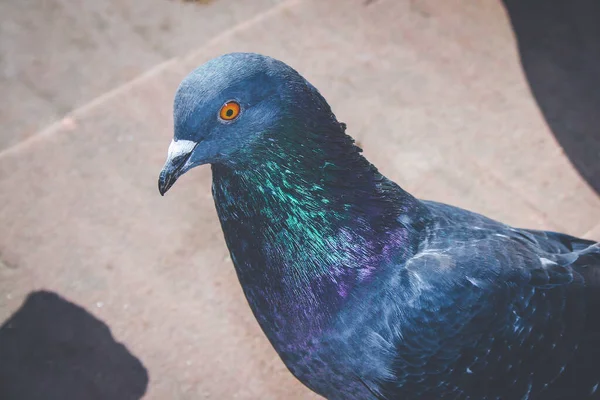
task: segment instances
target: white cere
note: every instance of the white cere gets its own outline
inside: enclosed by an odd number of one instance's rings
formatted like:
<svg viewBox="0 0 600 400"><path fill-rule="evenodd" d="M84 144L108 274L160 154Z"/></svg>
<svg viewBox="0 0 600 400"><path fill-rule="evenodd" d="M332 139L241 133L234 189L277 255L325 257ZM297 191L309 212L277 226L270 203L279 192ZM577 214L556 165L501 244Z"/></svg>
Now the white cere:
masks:
<svg viewBox="0 0 600 400"><path fill-rule="evenodd" d="M172 140L169 146L168 151L168 159L172 159L179 156L190 153L193 150L197 143L192 141L186 140Z"/></svg>

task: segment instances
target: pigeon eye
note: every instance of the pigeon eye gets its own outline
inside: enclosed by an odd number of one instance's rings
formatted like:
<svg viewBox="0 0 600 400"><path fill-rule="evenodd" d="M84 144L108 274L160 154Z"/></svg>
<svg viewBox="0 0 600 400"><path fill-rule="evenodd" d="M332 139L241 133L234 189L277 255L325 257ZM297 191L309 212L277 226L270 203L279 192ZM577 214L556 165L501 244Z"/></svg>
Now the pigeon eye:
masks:
<svg viewBox="0 0 600 400"><path fill-rule="evenodd" d="M221 108L219 115L222 120L229 121L234 119L239 115L240 111L240 104L234 101L227 101Z"/></svg>

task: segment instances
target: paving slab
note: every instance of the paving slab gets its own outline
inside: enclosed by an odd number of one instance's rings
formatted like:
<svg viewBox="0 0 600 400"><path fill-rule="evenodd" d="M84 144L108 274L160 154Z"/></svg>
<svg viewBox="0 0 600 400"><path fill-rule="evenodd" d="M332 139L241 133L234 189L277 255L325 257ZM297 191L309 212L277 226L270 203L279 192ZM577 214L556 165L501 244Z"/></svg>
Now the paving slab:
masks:
<svg viewBox="0 0 600 400"><path fill-rule="evenodd" d="M59 118L59 113L50 100L44 98L29 87L23 82L17 79L0 77L0 87L4 95L0 97L0 151L33 135Z"/></svg>
<svg viewBox="0 0 600 400"><path fill-rule="evenodd" d="M600 115L597 111L600 107L600 83L597 73L600 68L600 27L597 22L600 17L600 3L594 0L532 0L525 2L517 0L502 0L506 7L512 24L521 57L521 62L531 89L555 137L572 163L589 184L600 196Z"/></svg>
<svg viewBox="0 0 600 400"><path fill-rule="evenodd" d="M184 74L176 64L171 64L155 74L99 105L70 117L40 140L30 141L17 150L6 153L0 160L0 219L3 231L0 250L5 266L0 273L0 320L4 320L17 309L30 291L44 289L60 294L106 323L116 339L123 342L148 370L150 381L146 398L157 399L239 398L244 399L303 398L305 391L285 369L261 333L245 301L226 252L210 195L210 176L207 168L183 180L182 189L165 199L157 193L156 181L171 134L171 103L174 91Z"/></svg>
<svg viewBox="0 0 600 400"><path fill-rule="evenodd" d="M600 202L581 181L549 132L523 77L507 17L500 3L465 4L457 0L438 2L338 0L286 1L265 14L213 38L190 55L161 64L137 80L85 106L29 140L0 152L0 322L8 319L33 291L48 290L83 308L110 328L113 339L123 345L148 371L147 399L309 399L317 397L291 377L261 332L246 303L227 254L210 193L210 168L198 168L184 175L164 199L157 194L156 182L172 132L172 99L177 84L192 69L211 57L231 51L257 51L284 60L297 69L321 90L341 120L348 123L349 133L359 139L368 157L389 177L419 197L436 199L481 212L515 225L544 229L558 229L582 236L600 222Z"/></svg>
<svg viewBox="0 0 600 400"><path fill-rule="evenodd" d="M3 94L0 117L0 150L20 141L48 123L48 118L60 116L127 82L161 62L196 48L221 32L229 29L276 5L280 0L189 2L170 0L152 0L138 1L114 0L48 0L40 1L0 1L0 90Z"/></svg>
<svg viewBox="0 0 600 400"><path fill-rule="evenodd" d="M583 235L583 237L588 239L593 240L600 242L600 223L592 229L590 231Z"/></svg>
<svg viewBox="0 0 600 400"><path fill-rule="evenodd" d="M482 5L465 5L458 1L439 2L379 1L368 4L357 0L342 8L338 2L308 2L311 6L286 8L279 17L255 26L253 30L234 33L220 41L215 41L185 59L185 69L190 70L216 55L232 51L252 51L269 54L291 64L313 82L330 102L338 118L348 124L348 132L362 143L368 157L389 176L418 196L452 202L513 224L584 234L600 220L600 199L577 174L550 132L524 78L511 29L504 9L500 3L487 2ZM465 186L477 188L483 181L488 188L477 192L489 197L485 204L465 196ZM466 185L440 189L449 174L462 176ZM307 31L302 41L290 26ZM422 178L434 175L434 179L425 185Z"/></svg>

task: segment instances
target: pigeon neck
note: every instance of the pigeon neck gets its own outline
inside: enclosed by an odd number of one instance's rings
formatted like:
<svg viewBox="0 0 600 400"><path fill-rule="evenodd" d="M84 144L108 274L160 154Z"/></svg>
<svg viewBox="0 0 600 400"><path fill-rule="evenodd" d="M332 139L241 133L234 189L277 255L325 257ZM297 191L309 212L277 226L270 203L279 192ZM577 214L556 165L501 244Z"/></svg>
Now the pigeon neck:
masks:
<svg viewBox="0 0 600 400"><path fill-rule="evenodd" d="M243 168L213 164L213 196L228 246L240 280L250 303L268 336L276 335L268 328L288 322L286 326L295 327L287 335L303 335L301 327L311 330L318 329L323 319L342 306L352 291L370 281L380 268L399 263L412 252L408 226L401 224L402 216L413 214L420 203L382 175L362 155L340 126L334 135L303 135L306 140L298 142L298 136L267 137L256 162Z"/></svg>

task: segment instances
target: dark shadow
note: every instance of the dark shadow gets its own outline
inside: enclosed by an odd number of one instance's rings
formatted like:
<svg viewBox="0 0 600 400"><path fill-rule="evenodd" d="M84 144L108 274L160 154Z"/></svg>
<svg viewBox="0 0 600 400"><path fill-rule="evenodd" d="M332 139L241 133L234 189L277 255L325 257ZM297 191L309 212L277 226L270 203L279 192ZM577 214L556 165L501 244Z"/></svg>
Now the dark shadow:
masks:
<svg viewBox="0 0 600 400"><path fill-rule="evenodd" d="M41 291L30 294L20 309L0 327L0 400L129 400L140 399L145 392L148 382L148 374L142 363L121 344L116 342L107 326L82 308L63 299L54 293Z"/></svg>
<svg viewBox="0 0 600 400"><path fill-rule="evenodd" d="M600 194L600 0L502 0L509 14L519 47L523 68L534 96L549 126L571 162L581 175L598 194Z"/></svg>

